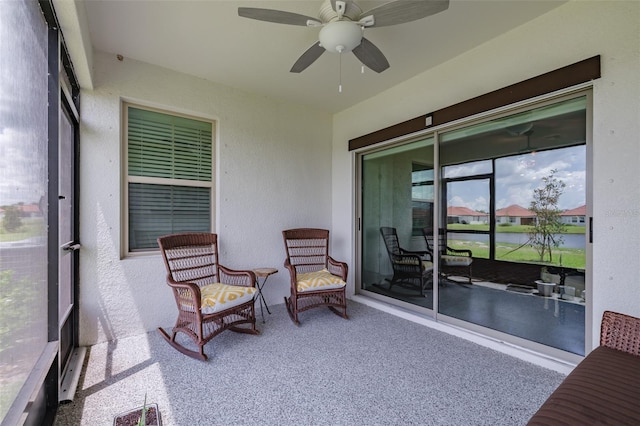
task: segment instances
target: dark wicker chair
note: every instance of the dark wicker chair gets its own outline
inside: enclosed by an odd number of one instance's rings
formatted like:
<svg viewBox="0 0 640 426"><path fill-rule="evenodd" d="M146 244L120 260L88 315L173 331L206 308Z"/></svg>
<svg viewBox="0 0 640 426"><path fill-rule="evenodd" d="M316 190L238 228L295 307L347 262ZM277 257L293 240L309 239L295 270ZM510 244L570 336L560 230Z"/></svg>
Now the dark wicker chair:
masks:
<svg viewBox="0 0 640 426"><path fill-rule="evenodd" d="M216 234L202 233L186 233L159 237L158 241L168 274L167 283L173 291L178 311L178 318L170 336L164 329L159 328L160 333L176 349L186 355L203 360L207 359L203 347L215 336L228 329L241 333L258 334L255 325L254 295L256 278L252 271L239 271L226 268L218 263L218 247ZM190 350L176 341L177 332L182 332L191 338L198 347L198 351ZM249 327L238 327L242 324L249 324Z"/></svg>
<svg viewBox="0 0 640 426"><path fill-rule="evenodd" d="M386 248L393 270L393 276L389 281L389 291L395 285L399 285L406 288L417 288L422 296L424 296L424 291L432 286L433 281L432 276L433 266L432 257L429 252L421 251L412 251L406 250L400 247L396 229L392 227L381 227L380 232L384 241Z"/></svg>
<svg viewBox="0 0 640 426"><path fill-rule="evenodd" d="M438 244L441 255L439 258L439 269L441 276L446 277L453 275L458 275L465 276L470 284L472 284L472 265L473 259L471 250L457 249L452 248L447 245L446 236L444 230L440 230L438 234L439 239ZM432 228L423 228L422 232L426 243L427 249L433 256L434 250L434 233Z"/></svg>
<svg viewBox="0 0 640 426"><path fill-rule="evenodd" d="M628 353L636 356L640 356L640 318L635 317L628 315L611 311L605 311L602 318L600 338L600 345Z"/></svg>
<svg viewBox="0 0 640 426"><path fill-rule="evenodd" d="M640 318L611 311L605 311L602 318L600 338L600 346L592 350L564 379L527 423L528 426L569 425L640 425L640 358Z"/></svg>
<svg viewBox="0 0 640 426"><path fill-rule="evenodd" d="M348 268L346 263L334 260L328 253L329 239L329 231L322 229L302 228L282 231L287 256L284 265L290 273L290 297L284 297L285 305L292 321L299 326L298 313L317 307L326 306L335 313L344 318L348 318L346 308L346 283Z"/></svg>

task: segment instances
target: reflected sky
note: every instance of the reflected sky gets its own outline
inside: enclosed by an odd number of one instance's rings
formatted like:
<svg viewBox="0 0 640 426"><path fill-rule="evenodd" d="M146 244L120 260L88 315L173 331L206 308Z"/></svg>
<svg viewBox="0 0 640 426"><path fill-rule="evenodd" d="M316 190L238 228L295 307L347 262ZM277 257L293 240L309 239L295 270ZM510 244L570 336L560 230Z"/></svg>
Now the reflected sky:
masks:
<svg viewBox="0 0 640 426"><path fill-rule="evenodd" d="M563 193L560 197L558 207L562 210L571 209L584 205L586 201L586 145L578 146L512 156L495 160L496 197L495 204L497 209L503 208L515 204L528 208L533 198L533 191L542 186L542 178L549 176L552 170L557 170L555 176L566 184ZM464 206L479 211L488 211L489 207L488 189L486 181L467 181L457 185L448 192L447 206ZM486 161L454 166L448 171L447 176L468 176L486 172Z"/></svg>

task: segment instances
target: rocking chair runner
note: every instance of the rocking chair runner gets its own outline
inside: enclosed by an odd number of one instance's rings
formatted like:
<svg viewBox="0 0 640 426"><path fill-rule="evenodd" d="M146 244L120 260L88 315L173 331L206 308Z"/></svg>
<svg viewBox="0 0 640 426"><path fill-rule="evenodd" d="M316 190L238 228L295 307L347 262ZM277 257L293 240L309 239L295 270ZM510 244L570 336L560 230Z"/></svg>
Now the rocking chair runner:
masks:
<svg viewBox="0 0 640 426"><path fill-rule="evenodd" d="M258 334L255 325L254 297L256 280L253 271L239 271L226 268L218 263L218 254L217 235L206 233L187 233L159 237L158 241L167 271L167 283L173 292L178 310L178 318L170 336L162 327L158 329L170 345L184 354L197 359L207 360L202 347L214 337L227 329L241 333ZM190 350L176 341L177 332L182 332L191 338L198 347L198 351ZM242 324L249 324L251 327L237 327Z"/></svg>
<svg viewBox="0 0 640 426"><path fill-rule="evenodd" d="M326 306L335 313L344 318L348 318L346 310L346 283L348 268L347 263L336 261L328 255L329 231L322 229L301 228L282 231L287 256L284 265L290 272L290 297L284 297L285 305L291 319L295 324L299 326L298 313L321 306Z"/></svg>
<svg viewBox="0 0 640 426"><path fill-rule="evenodd" d="M419 290L421 296L424 296L424 291L429 288L432 281L433 264L430 252L418 251L412 251L406 250L400 247L396 229L392 227L381 227L380 231L386 247L393 270L393 276L389 281L389 291L396 284L400 285L404 287L410 286Z"/></svg>

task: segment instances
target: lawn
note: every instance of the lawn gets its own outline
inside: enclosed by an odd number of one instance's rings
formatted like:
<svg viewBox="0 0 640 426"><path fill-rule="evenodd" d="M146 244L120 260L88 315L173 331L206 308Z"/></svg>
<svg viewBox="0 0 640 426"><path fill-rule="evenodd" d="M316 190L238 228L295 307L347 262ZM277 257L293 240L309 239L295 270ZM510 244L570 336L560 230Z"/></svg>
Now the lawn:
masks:
<svg viewBox="0 0 640 426"><path fill-rule="evenodd" d="M585 249L559 248L554 248L552 252L553 258L552 262L541 262L537 251L532 247L527 245L521 246L516 244L502 243L496 243L496 250L495 259L499 260L517 262L532 263L546 265L560 266L560 256L562 259L562 266L570 268L584 269L586 264ZM489 248L488 244L482 242L450 239L448 243L450 247L458 249L468 249L472 251L473 257L482 258L489 258Z"/></svg>
<svg viewBox="0 0 640 426"><path fill-rule="evenodd" d="M529 225L521 225L499 224L496 227L496 232L507 233L528 233L533 227ZM457 230L482 231L489 232L489 224L448 224L446 229ZM565 225L565 234L585 234L585 226Z"/></svg>
<svg viewBox="0 0 640 426"><path fill-rule="evenodd" d="M516 262L534 263L538 264L560 266L560 261L562 261L562 266L581 269L585 268L586 260L585 249L580 249L559 247L552 250L552 262L540 261L540 257L537 251L532 247L528 245L521 246L517 244L503 243L496 243L496 250L495 259ZM473 253L473 257L484 258L489 258L489 248L488 244L481 242L450 239L449 243L451 247L458 248L471 249ZM518 225L502 224L496 226L496 233L528 233L533 227L529 225ZM448 224L447 228L451 230L462 231L489 231L489 224ZM585 226L566 225L564 234L585 234Z"/></svg>
<svg viewBox="0 0 640 426"><path fill-rule="evenodd" d="M19 241L38 236L45 235L44 226L44 218L22 218L22 225L17 232L8 232L0 225L0 242L8 242Z"/></svg>

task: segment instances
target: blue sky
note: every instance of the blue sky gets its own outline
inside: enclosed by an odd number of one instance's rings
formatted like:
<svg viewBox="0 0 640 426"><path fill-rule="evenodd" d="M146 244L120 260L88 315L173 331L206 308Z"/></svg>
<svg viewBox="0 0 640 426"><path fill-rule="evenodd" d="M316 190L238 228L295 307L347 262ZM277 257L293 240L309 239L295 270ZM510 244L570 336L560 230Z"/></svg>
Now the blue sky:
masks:
<svg viewBox="0 0 640 426"><path fill-rule="evenodd" d="M542 178L549 175L553 169L557 170L555 176L566 184L564 191L560 197L558 207L563 210L575 208L586 204L586 146L579 146L508 157L496 160L495 176L496 180L496 210L514 204L528 208L532 199L534 190L542 185ZM476 210L488 211L489 205L489 191L487 182L466 181L451 184L448 189L448 206L464 206ZM481 170L486 171L482 164L475 164L456 166L455 176L467 176L475 174ZM452 172L447 176L453 176Z"/></svg>

